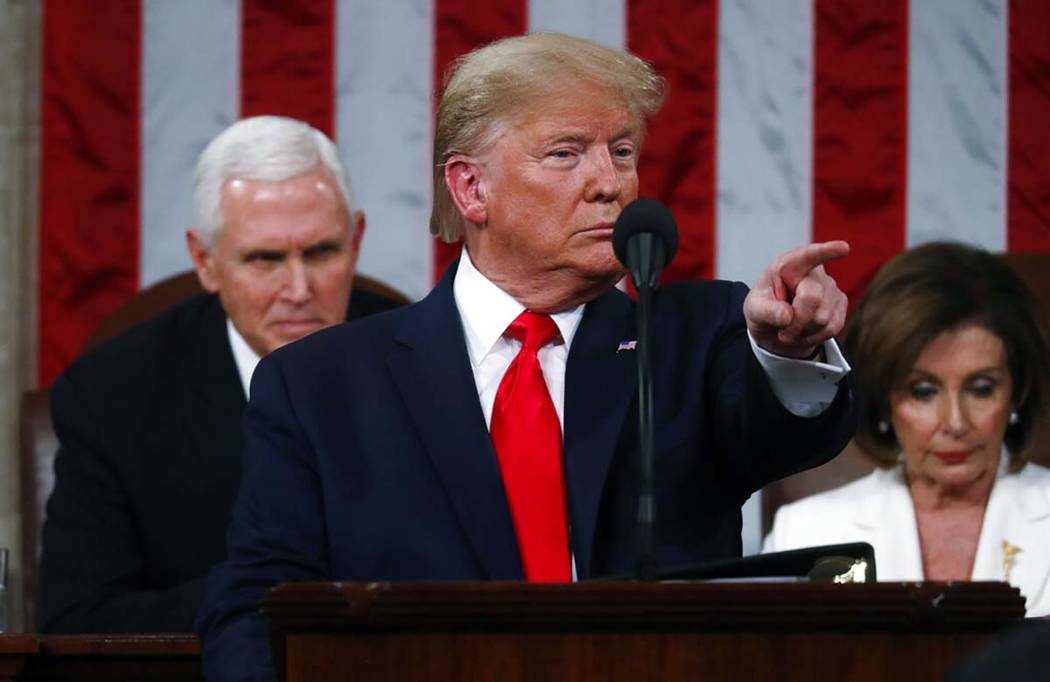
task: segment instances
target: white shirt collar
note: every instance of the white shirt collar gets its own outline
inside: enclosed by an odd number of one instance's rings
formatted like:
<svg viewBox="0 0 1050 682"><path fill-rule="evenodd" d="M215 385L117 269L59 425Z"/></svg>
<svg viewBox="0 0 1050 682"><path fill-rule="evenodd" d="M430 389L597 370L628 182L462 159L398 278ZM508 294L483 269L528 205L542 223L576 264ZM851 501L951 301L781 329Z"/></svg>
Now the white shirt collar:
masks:
<svg viewBox="0 0 1050 682"><path fill-rule="evenodd" d="M501 289L475 268L465 247L462 252L453 284L453 293L462 321L471 363L476 368L500 339L509 325L526 308L509 294ZM571 345L572 339L583 315L584 305L580 305L572 309L550 315L558 328L567 350Z"/></svg>
<svg viewBox="0 0 1050 682"><path fill-rule="evenodd" d="M252 375L261 358L250 346L237 330L231 320L227 317L226 322L229 341L242 386L246 397L248 397Z"/></svg>

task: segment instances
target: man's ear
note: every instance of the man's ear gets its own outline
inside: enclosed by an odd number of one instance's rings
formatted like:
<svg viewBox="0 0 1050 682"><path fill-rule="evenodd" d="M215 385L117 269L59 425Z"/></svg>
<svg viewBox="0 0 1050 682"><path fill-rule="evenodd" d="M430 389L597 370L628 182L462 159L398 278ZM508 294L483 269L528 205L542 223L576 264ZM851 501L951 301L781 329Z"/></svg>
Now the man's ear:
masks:
<svg viewBox="0 0 1050 682"><path fill-rule="evenodd" d="M186 231L187 246L200 284L205 290L211 293L216 293L219 289L219 284L213 255L205 246L204 241L196 230L191 228Z"/></svg>
<svg viewBox="0 0 1050 682"><path fill-rule="evenodd" d="M359 210L352 213L350 222L351 222L352 237L351 246L355 253L359 253L366 225L366 220L364 212Z"/></svg>
<svg viewBox="0 0 1050 682"><path fill-rule="evenodd" d="M475 225L484 225L487 221L487 197L481 165L476 158L463 155L453 155L446 162L444 166L445 183L455 205L466 221Z"/></svg>
<svg viewBox="0 0 1050 682"><path fill-rule="evenodd" d="M352 235L350 248L351 268L351 274L355 273L363 237L366 225L365 215L363 211L354 211L351 216L351 225Z"/></svg>

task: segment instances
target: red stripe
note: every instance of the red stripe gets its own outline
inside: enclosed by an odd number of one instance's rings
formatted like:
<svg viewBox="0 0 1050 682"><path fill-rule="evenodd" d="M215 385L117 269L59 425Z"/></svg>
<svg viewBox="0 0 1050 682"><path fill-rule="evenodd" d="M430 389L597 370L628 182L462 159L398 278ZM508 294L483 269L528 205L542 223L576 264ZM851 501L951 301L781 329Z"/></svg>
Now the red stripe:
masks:
<svg viewBox="0 0 1050 682"><path fill-rule="evenodd" d="M139 197L140 45L141 10L139 0L109 0L90 2L47 0L44 9L42 63L41 160L38 284L38 381L45 386L73 359L99 322L138 289L139 276Z"/></svg>
<svg viewBox="0 0 1050 682"><path fill-rule="evenodd" d="M908 5L906 0L815 0L815 31L813 240L846 239L852 246L851 256L828 267L842 288L854 301L877 269L905 246L905 216L907 144L907 87Z"/></svg>
<svg viewBox="0 0 1050 682"><path fill-rule="evenodd" d="M335 0L298 0L291 2L280 0L242 0L241 71L241 115L248 116L267 114L282 115L304 120L334 138L335 64Z"/></svg>
<svg viewBox="0 0 1050 682"><path fill-rule="evenodd" d="M495 3L484 0L436 0L435 7L435 92L440 96L446 70L455 59L477 47L500 38L524 33L527 28L527 0L503 0ZM434 275L436 280L441 277L450 262L459 256L461 245L434 241Z"/></svg>
<svg viewBox="0 0 1050 682"><path fill-rule="evenodd" d="M718 6L716 0L635 0L628 3L628 44L630 51L650 62L669 83L668 98L662 111L651 121L639 170L641 195L655 197L665 202L676 216L680 232L680 247L675 260L663 276L668 280L710 278L715 271L715 203L716 191L715 144L716 127Z"/></svg>
<svg viewBox="0 0 1050 682"><path fill-rule="evenodd" d="M1009 110L1007 232L1008 249L1012 251L1050 251L1050 137L1045 130L1050 116L1050 4L1042 0L1011 0L1009 8Z"/></svg>

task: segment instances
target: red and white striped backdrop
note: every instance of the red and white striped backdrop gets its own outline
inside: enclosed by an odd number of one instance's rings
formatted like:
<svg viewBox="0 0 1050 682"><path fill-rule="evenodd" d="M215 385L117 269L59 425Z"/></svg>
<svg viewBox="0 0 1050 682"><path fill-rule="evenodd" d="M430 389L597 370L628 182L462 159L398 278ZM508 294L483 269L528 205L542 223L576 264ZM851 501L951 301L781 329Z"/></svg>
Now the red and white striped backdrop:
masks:
<svg viewBox="0 0 1050 682"><path fill-rule="evenodd" d="M672 84L666 108L652 124L641 171L643 193L666 200L679 220L683 244L671 276L751 279L778 252L813 239L848 238L854 255L832 269L846 290L857 292L880 264L907 245L937 238L961 238L995 250L1050 250L1050 3L1037 0L443 0L45 0L39 244L39 381L47 385L72 358L99 320L142 286L189 267L182 236L190 215L190 183L194 159L208 140L241 114L278 113L304 118L336 138L369 221L359 269L419 298L452 252L435 246L428 233L432 93L448 61L479 43L530 30L555 29L630 49L655 64Z"/></svg>

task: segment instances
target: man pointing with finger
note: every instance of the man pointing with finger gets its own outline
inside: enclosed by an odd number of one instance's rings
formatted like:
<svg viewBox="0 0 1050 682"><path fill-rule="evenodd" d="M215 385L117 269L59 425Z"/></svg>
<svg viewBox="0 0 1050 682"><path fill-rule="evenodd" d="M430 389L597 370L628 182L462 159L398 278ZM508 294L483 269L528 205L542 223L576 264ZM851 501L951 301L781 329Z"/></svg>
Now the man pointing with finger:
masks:
<svg viewBox="0 0 1050 682"><path fill-rule="evenodd" d="M823 350L822 345L843 328L848 300L824 270L824 263L848 255L849 245L841 240L802 247L781 256L769 267L765 269L744 303L744 313L751 336L760 348L789 358L808 358Z"/></svg>
<svg viewBox="0 0 1050 682"><path fill-rule="evenodd" d="M436 120L433 232L446 241L462 238L466 248L431 294L415 306L318 334L266 357L256 372L246 419L245 477L231 527L229 560L214 573L198 623L209 679L272 679L266 628L257 607L265 588L282 582L328 580L518 580L564 582L631 572L637 551L634 533L638 487L634 303L613 286L624 275L611 246L612 225L638 191L637 167L647 117L660 108L664 84L646 63L624 52L557 34L535 34L491 43L460 60L445 87ZM657 297L652 315L658 566L669 567L740 555L741 503L767 482L830 459L846 444L855 423L844 363L832 339L841 327L847 301L822 266L849 251L844 242L806 246L777 259L750 292L739 282L693 282L666 286Z"/></svg>

